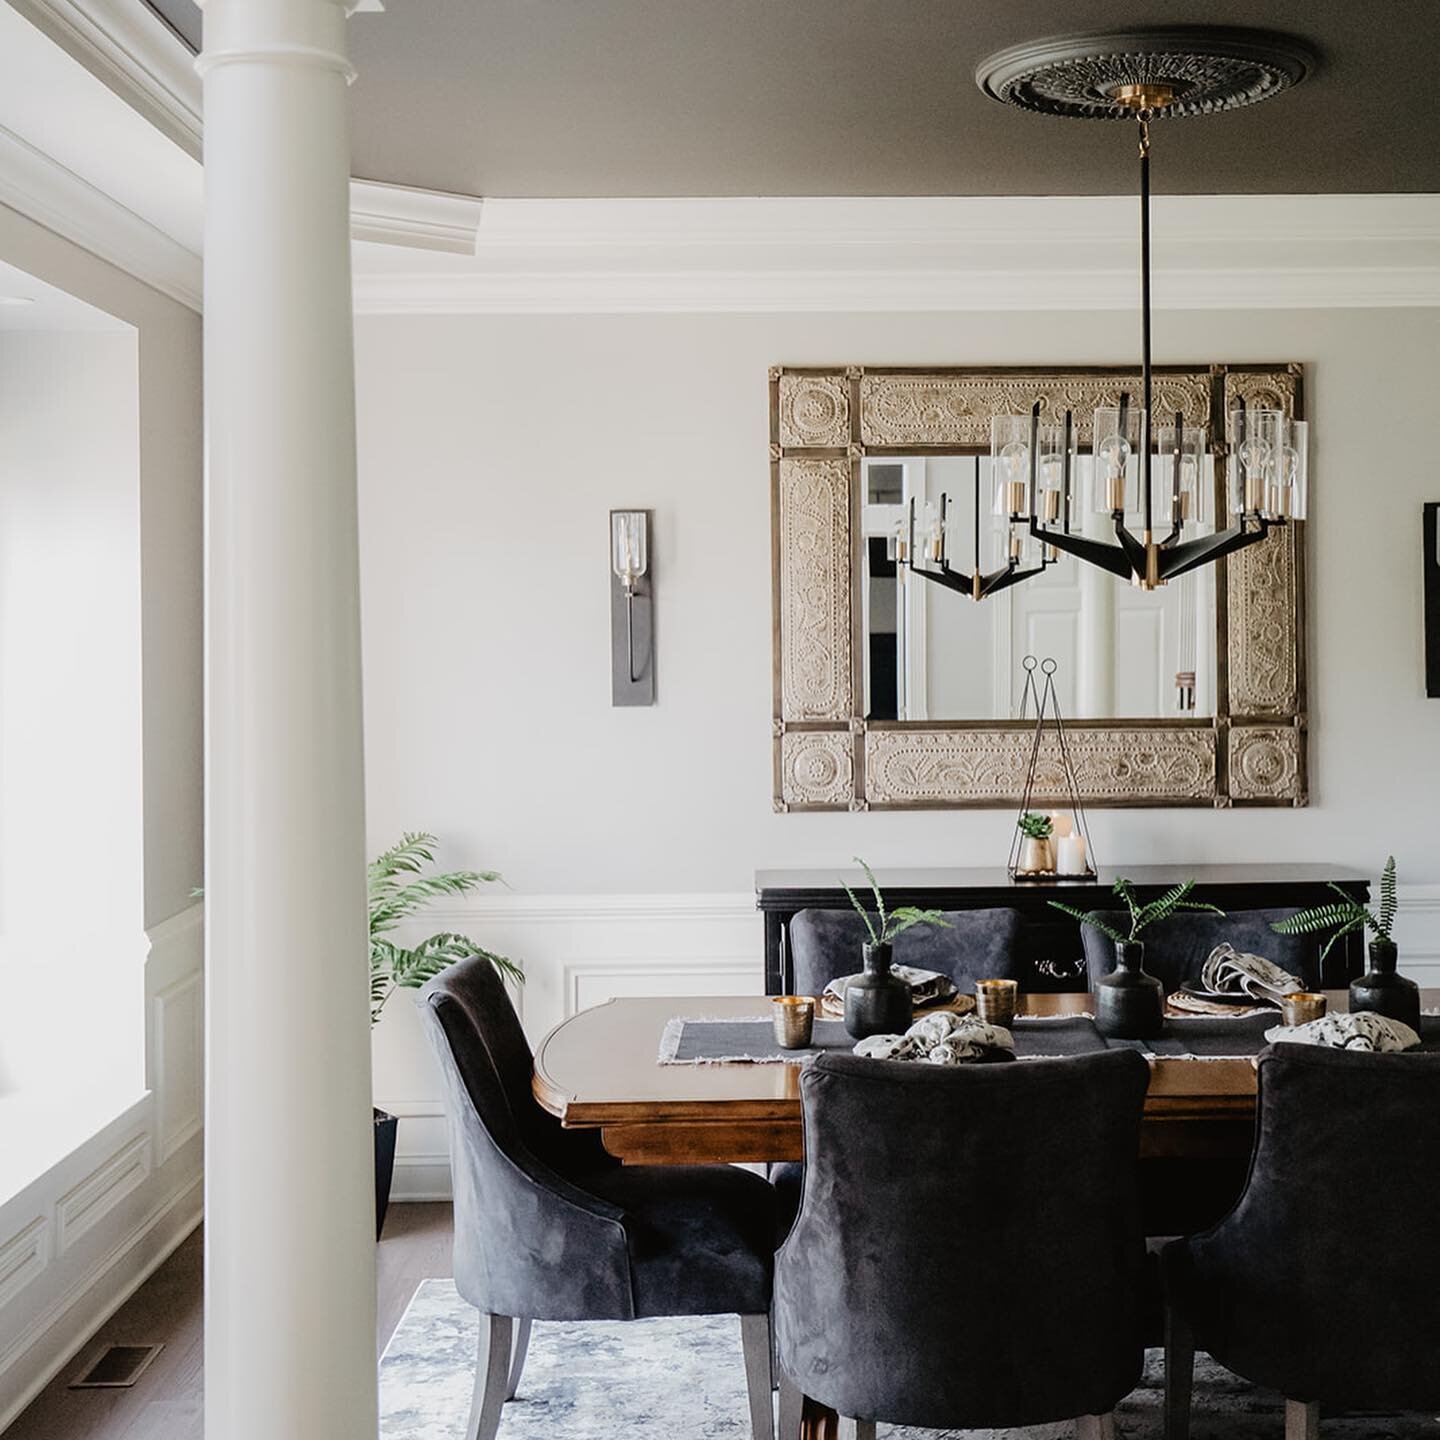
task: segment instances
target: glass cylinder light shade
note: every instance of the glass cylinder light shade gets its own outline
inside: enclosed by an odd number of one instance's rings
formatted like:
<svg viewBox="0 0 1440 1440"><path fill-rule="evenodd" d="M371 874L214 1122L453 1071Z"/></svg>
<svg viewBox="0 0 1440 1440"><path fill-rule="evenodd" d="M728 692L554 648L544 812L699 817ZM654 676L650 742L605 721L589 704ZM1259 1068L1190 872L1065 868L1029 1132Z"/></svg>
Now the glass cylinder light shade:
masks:
<svg viewBox="0 0 1440 1440"><path fill-rule="evenodd" d="M1124 412L1124 425L1122 430L1120 408L1095 409L1094 424L1091 507L1095 513L1132 512L1138 508L1138 456L1141 448L1144 418L1144 411L1128 406Z"/></svg>
<svg viewBox="0 0 1440 1440"><path fill-rule="evenodd" d="M1277 410L1245 409L1235 408L1227 415L1227 440L1228 444L1227 479L1229 506L1232 519L1241 515L1256 516L1266 512L1276 484L1286 438L1287 422L1284 413Z"/></svg>
<svg viewBox="0 0 1440 1440"><path fill-rule="evenodd" d="M1070 450L1067 487L1066 427L1062 424L1047 424L1039 426L1037 434L1037 468L1036 501L1037 517L1041 525L1066 530L1075 513L1074 491L1077 481L1077 448L1072 425L1069 440Z"/></svg>
<svg viewBox="0 0 1440 1440"><path fill-rule="evenodd" d="M995 415L991 424L991 465L994 482L993 513L997 516L1014 517L1028 520L1030 516L1031 437L1032 419L1029 415Z"/></svg>
<svg viewBox="0 0 1440 1440"><path fill-rule="evenodd" d="M1042 553L1042 543L1031 534L1027 521L1012 523L995 523L988 542L992 564L996 568L1003 568L1013 560L1018 567L1028 568L1039 563Z"/></svg>
<svg viewBox="0 0 1440 1440"><path fill-rule="evenodd" d="M939 507L934 502L926 501L919 508L916 515L915 533L916 560L937 564L944 558L944 531Z"/></svg>
<svg viewBox="0 0 1440 1440"><path fill-rule="evenodd" d="M1203 525L1208 519L1209 486L1205 483L1204 460L1206 452L1204 428L1181 426L1179 430L1173 424L1158 427L1154 433L1154 449L1152 478L1157 516L1169 516L1184 526Z"/></svg>
<svg viewBox="0 0 1440 1440"><path fill-rule="evenodd" d="M647 514L643 511L613 511L611 515L612 543L612 568L627 590L632 589L636 582L645 575L648 567L648 551Z"/></svg>
<svg viewBox="0 0 1440 1440"><path fill-rule="evenodd" d="M1286 426L1274 480L1267 494L1267 516L1276 519L1305 519L1308 499L1308 421L1289 421Z"/></svg>

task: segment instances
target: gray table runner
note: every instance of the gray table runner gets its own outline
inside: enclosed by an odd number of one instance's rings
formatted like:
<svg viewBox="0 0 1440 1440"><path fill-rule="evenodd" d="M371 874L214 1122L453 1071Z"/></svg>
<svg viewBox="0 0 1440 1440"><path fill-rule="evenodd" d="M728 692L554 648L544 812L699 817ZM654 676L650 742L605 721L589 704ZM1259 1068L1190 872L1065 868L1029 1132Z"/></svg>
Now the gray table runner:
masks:
<svg viewBox="0 0 1440 1440"><path fill-rule="evenodd" d="M1277 1011L1243 1017L1201 1016L1168 1019L1164 1035L1148 1040L1108 1039L1100 1034L1091 1017L1018 1017L1012 1028L1017 1059L1077 1056L1120 1046L1163 1058L1195 1057L1207 1059L1250 1058L1266 1047L1264 1032L1281 1022ZM776 1044L769 1017L694 1019L680 1017L667 1022L658 1058L660 1064L699 1064L737 1062L802 1064L825 1051L850 1051L854 1044L840 1020L815 1019L812 1045L804 1050L784 1050ZM1440 1051L1440 1018L1427 1016L1421 1022L1422 1051Z"/></svg>

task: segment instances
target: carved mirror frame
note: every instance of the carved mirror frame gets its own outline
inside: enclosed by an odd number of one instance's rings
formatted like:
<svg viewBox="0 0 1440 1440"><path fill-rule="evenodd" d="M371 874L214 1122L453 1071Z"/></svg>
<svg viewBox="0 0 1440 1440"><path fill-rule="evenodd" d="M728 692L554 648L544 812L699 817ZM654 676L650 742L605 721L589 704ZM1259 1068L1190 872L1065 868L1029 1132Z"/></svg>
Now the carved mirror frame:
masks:
<svg viewBox="0 0 1440 1440"><path fill-rule="evenodd" d="M867 721L863 713L862 554L850 539L859 532L864 457L988 454L991 415L1027 412L1039 398L1043 416L1073 410L1081 443L1089 443L1093 409L1140 391L1140 375L1128 369L851 367L773 367L770 377L774 654L774 797L777 811L1008 807L1019 804L1034 726L1023 721ZM1217 564L1216 714L1202 718L1066 721L1072 756L1086 805L1115 807L1303 806L1308 803L1304 598L1304 522L1293 522ZM1216 514L1224 513L1224 410L1236 400L1303 418L1303 368L1297 364L1155 367L1156 412L1183 412L1187 424L1206 425L1216 468ZM1044 756L1037 800L1060 802L1059 774L1053 754Z"/></svg>

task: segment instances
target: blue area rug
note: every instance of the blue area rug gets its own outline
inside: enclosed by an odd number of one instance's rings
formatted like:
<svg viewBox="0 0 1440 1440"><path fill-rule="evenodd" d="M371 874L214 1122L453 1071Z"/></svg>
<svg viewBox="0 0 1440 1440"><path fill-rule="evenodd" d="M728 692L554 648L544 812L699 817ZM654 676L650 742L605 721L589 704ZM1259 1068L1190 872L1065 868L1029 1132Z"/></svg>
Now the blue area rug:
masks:
<svg viewBox="0 0 1440 1440"><path fill-rule="evenodd" d="M737 1317L584 1323L536 1323L520 1392L505 1408L498 1440L747 1440L750 1433ZM380 1365L381 1440L462 1440L473 1382L477 1319L447 1279L422 1282ZM1202 1356L1197 1359L1192 1440L1282 1440L1284 1407L1278 1397L1249 1385ZM1440 1422L1428 1415L1325 1417L1321 1440L1440 1440ZM1118 1410L1118 1433L1127 1440L1161 1440L1163 1368L1158 1350L1148 1354L1145 1379ZM1072 1440L1074 1426L1066 1423L1015 1431L927 1431L880 1425L881 1440Z"/></svg>

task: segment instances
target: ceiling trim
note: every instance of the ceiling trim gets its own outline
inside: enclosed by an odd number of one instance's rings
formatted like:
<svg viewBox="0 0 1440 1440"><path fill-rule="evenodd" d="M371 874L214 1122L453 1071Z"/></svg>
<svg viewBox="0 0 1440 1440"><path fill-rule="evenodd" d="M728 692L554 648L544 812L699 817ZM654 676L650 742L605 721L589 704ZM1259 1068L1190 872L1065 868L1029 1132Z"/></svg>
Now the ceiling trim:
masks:
<svg viewBox="0 0 1440 1440"><path fill-rule="evenodd" d="M202 279L201 257L146 220L13 132L0 126L0 201L197 312L201 307Z"/></svg>
<svg viewBox="0 0 1440 1440"><path fill-rule="evenodd" d="M450 253L473 254L481 221L482 201L476 198L364 180L352 180L350 188L352 237L356 240Z"/></svg>
<svg viewBox="0 0 1440 1440"><path fill-rule="evenodd" d="M8 0L15 9L196 160L201 156L201 84L190 49L140 0Z"/></svg>
<svg viewBox="0 0 1440 1440"><path fill-rule="evenodd" d="M355 254L355 305L361 314L1057 310L1133 309L1138 303L1138 246L1133 199L1126 197L900 198L896 199L486 200L473 255L466 258ZM1272 196L1160 197L1155 202L1156 306L1169 309L1222 308L1270 309L1440 306L1440 195Z"/></svg>

